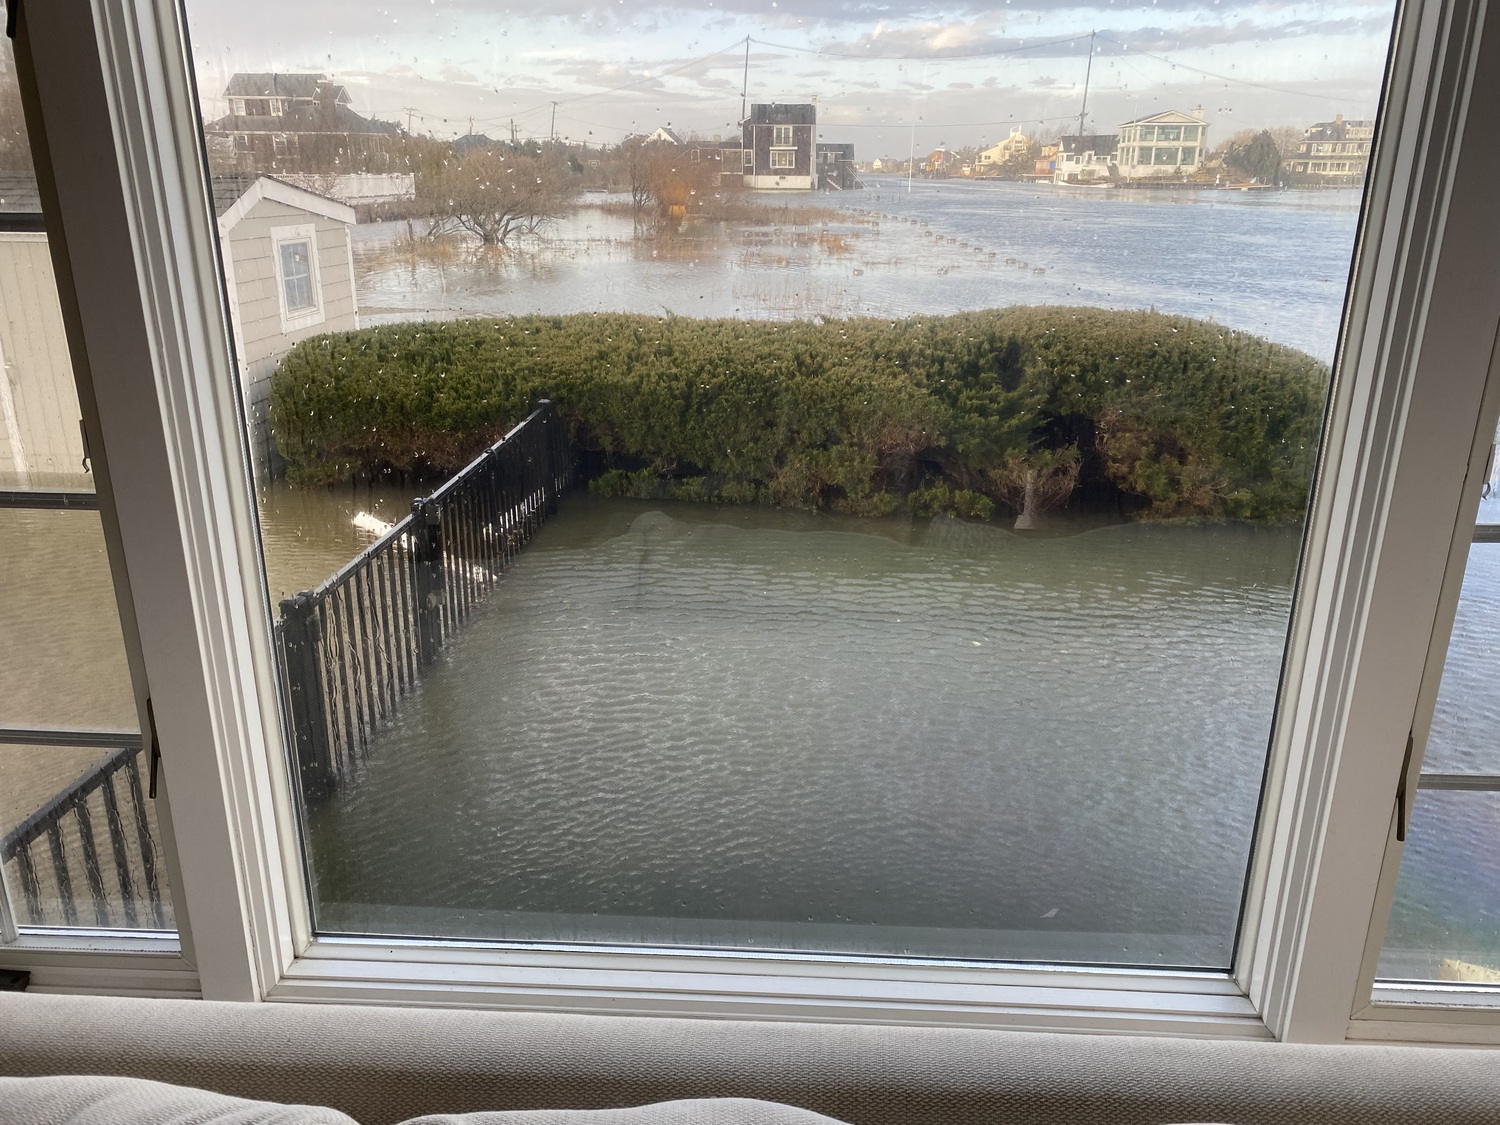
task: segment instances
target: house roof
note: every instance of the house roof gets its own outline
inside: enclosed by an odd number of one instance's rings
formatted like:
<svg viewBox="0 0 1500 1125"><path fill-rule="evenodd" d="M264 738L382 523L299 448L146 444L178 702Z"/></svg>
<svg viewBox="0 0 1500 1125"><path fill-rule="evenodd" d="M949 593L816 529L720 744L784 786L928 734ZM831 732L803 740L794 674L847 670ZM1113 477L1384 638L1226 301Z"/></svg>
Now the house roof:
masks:
<svg viewBox="0 0 1500 1125"><path fill-rule="evenodd" d="M268 175L256 173L235 173L212 176L213 197L221 234L226 235L261 199L270 199L301 210L352 225L357 220L354 208L323 195Z"/></svg>
<svg viewBox="0 0 1500 1125"><path fill-rule="evenodd" d="M1081 135L1063 136L1059 142L1059 151L1070 154L1093 152L1097 155L1110 155L1116 153L1118 146L1118 136L1114 134Z"/></svg>
<svg viewBox="0 0 1500 1125"><path fill-rule="evenodd" d="M1205 124L1203 117L1183 113L1173 110L1145 117L1135 119L1122 123L1121 128L1132 125L1160 123L1171 124Z"/></svg>
<svg viewBox="0 0 1500 1125"><path fill-rule="evenodd" d="M313 99L320 96L320 86L333 95L333 100L338 104L350 104L352 100L343 85L327 83L323 75L311 73L236 73L232 75L225 90L225 97L281 97L299 99Z"/></svg>
<svg viewBox="0 0 1500 1125"><path fill-rule="evenodd" d="M759 103L751 105L748 123L758 125L773 124L816 125L816 105L809 103Z"/></svg>
<svg viewBox="0 0 1500 1125"><path fill-rule="evenodd" d="M293 103L282 116L227 115L206 126L207 131L229 133L312 134L318 133L399 136L401 131L395 123L367 119L341 104Z"/></svg>
<svg viewBox="0 0 1500 1125"><path fill-rule="evenodd" d="M660 139L668 141L673 144L680 145L684 144L681 137L668 127L662 126L653 131L647 138L649 140L655 140Z"/></svg>

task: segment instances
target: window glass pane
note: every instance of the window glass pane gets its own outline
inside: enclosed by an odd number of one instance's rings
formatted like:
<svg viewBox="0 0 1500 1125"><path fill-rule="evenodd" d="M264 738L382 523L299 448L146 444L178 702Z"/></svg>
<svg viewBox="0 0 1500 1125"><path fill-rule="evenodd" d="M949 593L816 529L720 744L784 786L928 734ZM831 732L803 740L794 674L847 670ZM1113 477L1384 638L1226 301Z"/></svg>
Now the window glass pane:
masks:
<svg viewBox="0 0 1500 1125"><path fill-rule="evenodd" d="M1375 119L1392 11L1359 21L1182 9L1171 58L1132 44L1173 38L1158 7L1111 10L1121 29L1098 35L1069 8L961 58L933 45L931 20L962 25L970 16L915 7L821 15L790 33L773 5L632 10L602 31L483 3L349 24L329 5L188 0L188 14L258 483L318 928L333 932L1225 968L1232 959L1307 501L1364 182L1293 181L1285 160L1310 130L1346 131ZM318 270L283 261L278 298L270 227L315 225ZM234 111L239 99L281 98L279 154ZM327 313L322 325L284 332L274 304L303 298ZM1214 52L1256 46L1257 72L1225 80ZM1016 80L1003 133L994 128L997 67ZM843 92L791 102L783 92L826 84ZM324 69L287 72L288 49Z"/></svg>
<svg viewBox="0 0 1500 1125"><path fill-rule="evenodd" d="M279 246L283 281L288 311L313 307L315 303L311 280L311 271L309 257L309 246L307 242L287 242Z"/></svg>
<svg viewBox="0 0 1500 1125"><path fill-rule="evenodd" d="M121 634L113 584L98 513L91 511L0 509L0 694L0 727L138 731L134 697Z"/></svg>
<svg viewBox="0 0 1500 1125"><path fill-rule="evenodd" d="M1500 985L1500 792L1424 791L1419 793L1405 847L1379 970L1382 979L1425 980Z"/></svg>
<svg viewBox="0 0 1500 1125"><path fill-rule="evenodd" d="M1476 543L1470 552L1423 765L1424 771L1445 773L1466 772L1500 774L1500 748L1495 733L1500 730L1500 544Z"/></svg>
<svg viewBox="0 0 1500 1125"><path fill-rule="evenodd" d="M147 766L137 738L131 744L111 747L0 744L0 853L6 887L19 926L167 930L174 924L154 804L147 795Z"/></svg>

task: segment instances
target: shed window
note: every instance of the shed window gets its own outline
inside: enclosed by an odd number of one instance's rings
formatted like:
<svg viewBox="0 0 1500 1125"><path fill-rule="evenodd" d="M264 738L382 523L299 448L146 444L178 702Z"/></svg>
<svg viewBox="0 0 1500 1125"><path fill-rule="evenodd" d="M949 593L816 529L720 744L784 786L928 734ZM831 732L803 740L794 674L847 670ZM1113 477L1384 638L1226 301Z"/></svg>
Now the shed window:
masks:
<svg viewBox="0 0 1500 1125"><path fill-rule="evenodd" d="M310 243L306 240L281 242L278 248L285 304L288 312L297 312L314 308L316 304L312 284Z"/></svg>

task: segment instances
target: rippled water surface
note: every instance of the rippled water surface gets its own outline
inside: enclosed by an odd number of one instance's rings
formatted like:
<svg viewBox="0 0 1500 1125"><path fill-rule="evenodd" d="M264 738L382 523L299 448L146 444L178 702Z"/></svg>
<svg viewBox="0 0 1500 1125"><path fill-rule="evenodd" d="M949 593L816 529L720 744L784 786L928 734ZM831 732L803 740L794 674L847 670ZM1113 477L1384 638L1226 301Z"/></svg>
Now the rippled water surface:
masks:
<svg viewBox="0 0 1500 1125"><path fill-rule="evenodd" d="M311 817L321 927L382 932L1226 966L1229 962L1284 638L1297 538L1288 530L1124 525L1047 538L947 520L888 524L742 508L659 507L575 497L521 556L478 619L463 631L352 784Z"/></svg>
<svg viewBox="0 0 1500 1125"><path fill-rule="evenodd" d="M830 208L831 219L752 226L690 224L674 237L638 238L630 218L586 205L533 239L499 254L415 255L398 251L405 224L374 224L355 228L354 254L364 323L428 317L614 311L691 316L775 318L941 314L1011 305L1060 304L1147 309L1214 320L1332 359L1355 236L1359 191L1252 193L1210 190L1100 191L1003 182L927 181L870 176L867 190L823 195L756 193L769 206Z"/></svg>

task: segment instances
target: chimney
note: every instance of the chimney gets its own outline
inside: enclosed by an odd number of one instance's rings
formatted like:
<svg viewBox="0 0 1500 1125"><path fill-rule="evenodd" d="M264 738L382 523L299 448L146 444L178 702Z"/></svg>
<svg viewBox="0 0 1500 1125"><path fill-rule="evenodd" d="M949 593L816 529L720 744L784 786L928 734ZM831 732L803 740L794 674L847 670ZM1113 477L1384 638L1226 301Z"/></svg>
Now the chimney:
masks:
<svg viewBox="0 0 1500 1125"><path fill-rule="evenodd" d="M1194 110L1192 115L1202 121L1204 115L1204 111L1201 104L1194 108Z"/></svg>
<svg viewBox="0 0 1500 1125"><path fill-rule="evenodd" d="M1335 124L1343 124L1343 116L1341 113L1335 115Z"/></svg>

